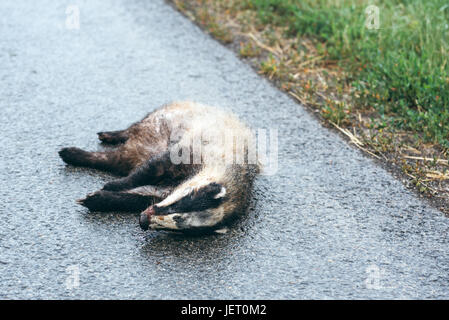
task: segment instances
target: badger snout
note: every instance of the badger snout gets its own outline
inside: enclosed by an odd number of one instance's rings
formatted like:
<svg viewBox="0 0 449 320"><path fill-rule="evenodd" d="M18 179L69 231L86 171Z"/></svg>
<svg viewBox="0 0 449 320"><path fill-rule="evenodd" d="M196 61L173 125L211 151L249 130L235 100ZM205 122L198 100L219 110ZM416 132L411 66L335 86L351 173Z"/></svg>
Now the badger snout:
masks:
<svg viewBox="0 0 449 320"><path fill-rule="evenodd" d="M141 213L139 220L140 227L144 230L148 230L150 223L151 216L155 214L155 211L153 206L150 207Z"/></svg>

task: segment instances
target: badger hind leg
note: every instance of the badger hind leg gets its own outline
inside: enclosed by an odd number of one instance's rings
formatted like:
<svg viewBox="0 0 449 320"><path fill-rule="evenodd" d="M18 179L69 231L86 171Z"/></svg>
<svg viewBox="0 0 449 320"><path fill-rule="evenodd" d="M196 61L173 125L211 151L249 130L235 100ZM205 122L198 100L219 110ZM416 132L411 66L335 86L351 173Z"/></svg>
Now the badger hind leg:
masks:
<svg viewBox="0 0 449 320"><path fill-rule="evenodd" d="M120 175L125 176L132 170L133 166L132 162L125 157L121 156L121 152L119 149L111 151L97 152L90 152L74 147L67 148L63 148L58 152L63 161L68 164L76 166L93 168L114 173Z"/></svg>
<svg viewBox="0 0 449 320"><path fill-rule="evenodd" d="M64 148L59 151L59 155L64 162L71 165L75 166L92 167L99 167L100 163L105 161L107 157L106 154L101 154L98 152L90 152L74 147L67 147L69 148Z"/></svg>
<svg viewBox="0 0 449 320"><path fill-rule="evenodd" d="M120 130L118 131L109 131L99 132L97 133L99 140L106 144L114 144L112 145L124 143L129 139L128 130Z"/></svg>

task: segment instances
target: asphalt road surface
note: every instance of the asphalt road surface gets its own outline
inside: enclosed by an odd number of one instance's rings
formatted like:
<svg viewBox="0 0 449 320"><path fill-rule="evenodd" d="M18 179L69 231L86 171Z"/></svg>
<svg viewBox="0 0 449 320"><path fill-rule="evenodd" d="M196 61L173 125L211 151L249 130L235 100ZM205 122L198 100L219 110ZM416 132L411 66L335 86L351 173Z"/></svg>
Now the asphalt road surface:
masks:
<svg viewBox="0 0 449 320"><path fill-rule="evenodd" d="M257 75L252 69L161 0L76 1L77 8L68 8L66 2L1 0L0 5L0 151L0 298L170 298L174 299L223 298L273 299L330 298L449 298L449 220L408 191L388 173L330 131L324 128L298 104ZM96 171L67 167L59 158L57 152L63 146L76 146L91 150L101 149L95 132L123 128L165 102L188 99L229 108L255 128L275 129L278 133L278 169L276 174L257 178L249 212L225 235L190 237L163 232L144 232L139 227L137 214L91 214L74 200L98 189L113 177ZM79 13L79 30L76 24L77 9Z"/></svg>

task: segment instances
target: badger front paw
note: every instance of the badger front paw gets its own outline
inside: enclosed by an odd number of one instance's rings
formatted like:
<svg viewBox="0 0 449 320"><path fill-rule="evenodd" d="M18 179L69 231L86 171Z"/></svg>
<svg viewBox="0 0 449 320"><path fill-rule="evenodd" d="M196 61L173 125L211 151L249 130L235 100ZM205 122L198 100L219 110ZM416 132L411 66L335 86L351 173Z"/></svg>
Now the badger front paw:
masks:
<svg viewBox="0 0 449 320"><path fill-rule="evenodd" d="M86 198L78 200L78 203L86 207L91 211L102 212L118 211L123 212L139 212L149 207L154 201L154 197L131 193L110 191L101 190L87 195Z"/></svg>
<svg viewBox="0 0 449 320"><path fill-rule="evenodd" d="M86 207L91 211L108 211L110 210L108 200L110 197L108 194L102 191L98 191L93 193L88 194L85 198L77 200L77 203L82 205Z"/></svg>

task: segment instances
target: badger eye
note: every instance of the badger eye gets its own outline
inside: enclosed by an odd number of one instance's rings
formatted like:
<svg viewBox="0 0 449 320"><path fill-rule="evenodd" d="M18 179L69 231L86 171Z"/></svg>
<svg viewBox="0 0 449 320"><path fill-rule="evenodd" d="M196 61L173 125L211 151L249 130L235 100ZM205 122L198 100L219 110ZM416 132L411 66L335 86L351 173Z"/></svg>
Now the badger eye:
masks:
<svg viewBox="0 0 449 320"><path fill-rule="evenodd" d="M195 190L193 187L187 187L181 191L182 196L172 203L165 205L155 205L155 214L158 215L196 211L201 211L218 207L226 196L226 188L219 183L214 182L201 187Z"/></svg>

